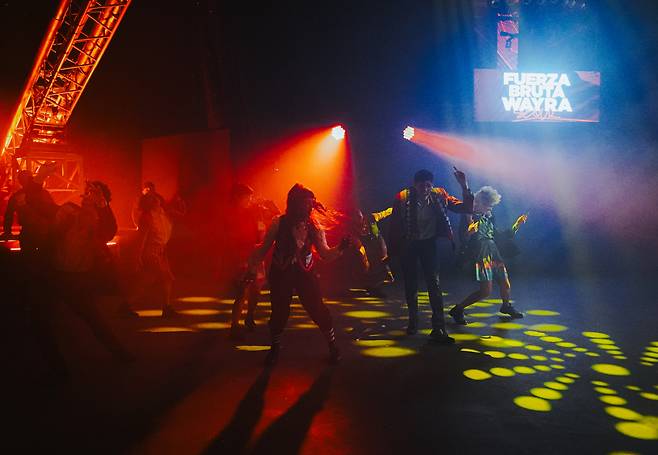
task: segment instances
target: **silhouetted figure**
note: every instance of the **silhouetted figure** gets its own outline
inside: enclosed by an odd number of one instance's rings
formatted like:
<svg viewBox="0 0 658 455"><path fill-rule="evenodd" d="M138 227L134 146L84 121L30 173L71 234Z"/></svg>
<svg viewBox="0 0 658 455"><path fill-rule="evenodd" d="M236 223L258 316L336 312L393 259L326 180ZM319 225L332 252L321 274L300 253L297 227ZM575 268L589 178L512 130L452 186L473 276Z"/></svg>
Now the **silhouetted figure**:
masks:
<svg viewBox="0 0 658 455"><path fill-rule="evenodd" d="M465 229L463 241L465 259L474 270L476 281L480 284L480 289L470 294L460 303L452 308L449 313L457 324L467 325L464 313L465 308L480 300L487 298L492 293L492 284L494 280L498 283L502 304L499 311L513 318L522 318L523 314L516 310L510 302L510 283L505 263L497 242L505 240L510 241L521 225L527 221L527 215L520 215L510 230L502 232L496 230L494 217L492 211L494 206L500 202L501 196L495 189L486 185L475 193L473 214L465 215Z"/></svg>
<svg viewBox="0 0 658 455"><path fill-rule="evenodd" d="M330 261L340 256L350 243L349 238L344 238L338 246L331 248L327 245L324 231L314 220L312 214L313 210L324 211L322 205L317 202L313 192L299 184L295 184L288 193L286 213L274 220L267 232L262 244L254 250L249 261L251 276L255 276L257 266L274 245L274 250L268 278L271 291L271 315L269 324L271 336L271 349L266 359L266 364L272 365L278 360L282 334L288 319L293 292L297 291L301 303L315 323L319 326L328 343L331 361L336 362L341 358L335 342L335 333L331 316L322 299L318 278L314 270L315 261L313 249L324 259Z"/></svg>
<svg viewBox="0 0 658 455"><path fill-rule="evenodd" d="M406 332L411 335L416 333L418 328L418 285L417 266L420 262L427 287L432 311L432 331L430 336L432 341L444 344L455 342L446 332L443 308L443 301L439 277L439 265L436 241L440 237L446 237L452 240L452 231L447 214L447 210L459 213L472 213L473 196L467 186L465 174L455 168L454 174L463 191L463 202L447 193L445 189L433 186L434 175L428 170L420 170L415 174L413 186L401 191L394 201L390 224L390 249L392 253L399 256L403 271L406 301L409 313L409 323Z"/></svg>

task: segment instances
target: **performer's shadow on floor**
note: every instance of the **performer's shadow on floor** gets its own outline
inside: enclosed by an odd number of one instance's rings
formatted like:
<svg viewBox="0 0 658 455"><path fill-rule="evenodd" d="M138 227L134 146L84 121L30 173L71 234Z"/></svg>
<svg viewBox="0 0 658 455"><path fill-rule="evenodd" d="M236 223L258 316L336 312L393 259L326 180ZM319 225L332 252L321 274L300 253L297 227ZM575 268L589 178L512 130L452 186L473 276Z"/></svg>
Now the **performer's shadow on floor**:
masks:
<svg viewBox="0 0 658 455"><path fill-rule="evenodd" d="M291 407L265 430L250 452L256 454L289 453L298 453L303 443L315 415L321 411L329 393L334 367L327 367L304 394L300 396L296 403ZM231 421L208 447L203 454L234 454L245 453L252 433L262 415L264 404L264 396L269 381L270 369L264 369L243 399Z"/></svg>

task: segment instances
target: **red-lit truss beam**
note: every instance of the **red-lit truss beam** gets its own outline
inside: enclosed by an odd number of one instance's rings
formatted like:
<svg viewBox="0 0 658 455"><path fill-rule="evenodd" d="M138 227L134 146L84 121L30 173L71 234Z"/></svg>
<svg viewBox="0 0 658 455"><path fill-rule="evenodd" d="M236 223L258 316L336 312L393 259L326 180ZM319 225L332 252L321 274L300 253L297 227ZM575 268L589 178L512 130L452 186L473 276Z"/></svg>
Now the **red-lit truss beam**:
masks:
<svg viewBox="0 0 658 455"><path fill-rule="evenodd" d="M27 81L2 145L1 156L5 159L9 156L21 156L21 147L34 143L56 144L62 142L64 129L83 91L106 49L132 0L62 0L38 52L32 71Z"/></svg>

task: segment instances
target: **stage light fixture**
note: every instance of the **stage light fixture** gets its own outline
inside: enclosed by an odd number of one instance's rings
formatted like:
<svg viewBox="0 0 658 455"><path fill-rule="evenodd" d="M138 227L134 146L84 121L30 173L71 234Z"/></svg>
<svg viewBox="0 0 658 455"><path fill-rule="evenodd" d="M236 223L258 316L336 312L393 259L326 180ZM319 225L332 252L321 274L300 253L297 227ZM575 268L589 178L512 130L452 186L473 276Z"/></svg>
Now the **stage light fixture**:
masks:
<svg viewBox="0 0 658 455"><path fill-rule="evenodd" d="M415 133L415 129L413 127L409 126L405 128L403 132L403 137L408 140L410 140L414 137Z"/></svg>
<svg viewBox="0 0 658 455"><path fill-rule="evenodd" d="M341 126L339 125L332 128L331 133L332 137L337 140L341 140L344 139L345 135L345 129Z"/></svg>

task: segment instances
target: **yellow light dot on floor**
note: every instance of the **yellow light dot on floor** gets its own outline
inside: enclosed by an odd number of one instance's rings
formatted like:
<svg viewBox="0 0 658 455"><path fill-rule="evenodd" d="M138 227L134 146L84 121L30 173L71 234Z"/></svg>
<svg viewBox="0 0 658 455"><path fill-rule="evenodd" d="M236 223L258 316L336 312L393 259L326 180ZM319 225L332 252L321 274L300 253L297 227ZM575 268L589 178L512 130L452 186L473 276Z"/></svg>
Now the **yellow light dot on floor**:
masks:
<svg viewBox="0 0 658 455"><path fill-rule="evenodd" d="M614 341L608 338L593 338L589 340L593 343L601 345L609 345L614 344Z"/></svg>
<svg viewBox="0 0 658 455"><path fill-rule="evenodd" d="M525 344L518 340L508 338L504 338L496 336L492 336L488 338L482 338L478 341L483 345L488 347L501 348L506 348L521 347Z"/></svg>
<svg viewBox="0 0 658 455"><path fill-rule="evenodd" d="M629 390L634 391L641 391L641 388L637 386L632 385L628 385L625 387Z"/></svg>
<svg viewBox="0 0 658 455"><path fill-rule="evenodd" d="M471 305L471 307L487 308L488 307L494 306L494 304L492 303L481 302L477 302Z"/></svg>
<svg viewBox="0 0 658 455"><path fill-rule="evenodd" d="M658 347L654 346L649 346L651 347L647 347L646 350L651 352L658 353Z"/></svg>
<svg viewBox="0 0 658 455"><path fill-rule="evenodd" d="M547 359L548 358L542 355L534 355L530 357L533 358L531 359L538 361L546 361Z"/></svg>
<svg viewBox="0 0 658 455"><path fill-rule="evenodd" d="M468 378L474 380L484 380L488 379L492 377L491 374L488 373L484 371L476 369L471 369L463 371L463 375Z"/></svg>
<svg viewBox="0 0 658 455"><path fill-rule="evenodd" d="M615 428L621 433L627 436L638 439L647 440L658 440L658 428L637 422L620 422L615 425Z"/></svg>
<svg viewBox="0 0 658 455"><path fill-rule="evenodd" d="M481 302L493 304L502 304L502 300L498 298L499 299L495 299L494 298L490 299L485 299L481 300ZM511 303L514 303L514 300L510 300Z"/></svg>
<svg viewBox="0 0 658 455"><path fill-rule="evenodd" d="M551 360L557 362L564 362L564 359L557 357L551 357Z"/></svg>
<svg viewBox="0 0 658 455"><path fill-rule="evenodd" d="M566 326L555 324L536 324L529 327L533 330L545 332L560 332L565 331L568 329Z"/></svg>
<svg viewBox="0 0 658 455"><path fill-rule="evenodd" d="M587 356L594 357L599 357L601 356L597 353L593 352L587 352L585 353Z"/></svg>
<svg viewBox="0 0 658 455"><path fill-rule="evenodd" d="M157 333L167 333L190 332L195 332L196 330L187 327L167 326L161 326L157 327L153 327L145 329L140 330L140 332Z"/></svg>
<svg viewBox="0 0 658 455"><path fill-rule="evenodd" d="M630 409L616 406L610 406L605 408L605 412L610 415L616 418L624 420L638 420L642 418L642 415Z"/></svg>
<svg viewBox="0 0 658 455"><path fill-rule="evenodd" d="M317 325L313 323L299 323L292 325L291 328L304 329L308 329L317 328Z"/></svg>
<svg viewBox="0 0 658 455"><path fill-rule="evenodd" d="M467 348L461 348L460 350L461 352L472 353L478 353L479 355L480 351L478 350Z"/></svg>
<svg viewBox="0 0 658 455"><path fill-rule="evenodd" d="M556 343L562 341L562 338L557 337L553 336L547 336L539 338L543 341L551 343Z"/></svg>
<svg viewBox="0 0 658 455"><path fill-rule="evenodd" d="M594 390L602 394L611 395L617 394L618 393L614 390L610 388L602 387L595 387Z"/></svg>
<svg viewBox="0 0 658 455"><path fill-rule="evenodd" d="M178 310L177 313L185 315L194 316L204 316L215 315L219 314L219 310L209 309L188 309L184 310Z"/></svg>
<svg viewBox="0 0 658 455"><path fill-rule="evenodd" d="M158 309L159 310L138 310L134 311L138 314L139 317L161 317L162 315L162 310Z"/></svg>
<svg viewBox="0 0 658 455"><path fill-rule="evenodd" d="M380 318L391 317L392 315L391 313L380 311L373 311L364 310L360 311L349 311L344 313L345 316L356 318L365 319Z"/></svg>
<svg viewBox="0 0 658 455"><path fill-rule="evenodd" d="M561 352L557 350L552 349L548 349L546 352L550 354L554 354L558 355L562 353Z"/></svg>
<svg viewBox="0 0 658 455"><path fill-rule="evenodd" d="M496 376L503 377L510 377L515 375L516 374L514 371L507 368L498 367L494 367L489 370L491 374Z"/></svg>
<svg viewBox="0 0 658 455"><path fill-rule="evenodd" d="M417 351L413 349L393 346L386 347L375 347L364 349L361 353L366 356L374 357L391 358L402 357L417 354Z"/></svg>
<svg viewBox="0 0 658 455"><path fill-rule="evenodd" d="M495 315L494 313L480 312L476 313L468 313L468 317L481 318L487 318L491 317Z"/></svg>
<svg viewBox="0 0 658 455"><path fill-rule="evenodd" d="M549 310L543 310L539 309L537 310L530 310L526 311L526 314L536 316L556 316L560 315L560 313L555 311Z"/></svg>
<svg viewBox="0 0 658 455"><path fill-rule="evenodd" d="M553 364L549 366L554 369L563 370L565 369L565 367L559 364Z"/></svg>
<svg viewBox="0 0 658 455"><path fill-rule="evenodd" d="M556 381L561 382L567 384L572 384L576 381L573 379L568 377L560 376L555 379Z"/></svg>
<svg viewBox="0 0 658 455"><path fill-rule="evenodd" d="M652 340L651 345L654 346L658 347L658 341L653 341Z"/></svg>
<svg viewBox="0 0 658 455"><path fill-rule="evenodd" d="M574 348L577 346L575 343L567 342L563 342L565 341L557 343L557 346L567 348Z"/></svg>
<svg viewBox="0 0 658 455"><path fill-rule="evenodd" d="M597 386L601 386L605 387L610 385L606 382L597 380L593 380L592 379L591 384Z"/></svg>
<svg viewBox="0 0 658 455"><path fill-rule="evenodd" d="M501 323L497 323L491 324L491 327L496 329L503 330L517 330L525 328L526 326L522 324L510 322L499 322Z"/></svg>
<svg viewBox="0 0 658 455"><path fill-rule="evenodd" d="M587 352L587 349L586 348L578 347L573 349L575 350L573 351L580 352Z"/></svg>
<svg viewBox="0 0 658 455"><path fill-rule="evenodd" d="M486 323L478 321L474 321L476 322L469 322L468 324L468 328L483 328L488 326Z"/></svg>
<svg viewBox="0 0 658 455"><path fill-rule="evenodd" d="M623 352L618 350L610 350L609 349L608 354L615 356L619 356L623 355Z"/></svg>
<svg viewBox="0 0 658 455"><path fill-rule="evenodd" d="M510 353L508 357L513 359L520 360L527 360L529 357L527 355L519 353Z"/></svg>
<svg viewBox="0 0 658 455"><path fill-rule="evenodd" d="M555 390L548 388L534 388L530 390L531 394L543 399L550 400L557 400L562 398L562 394Z"/></svg>
<svg viewBox="0 0 658 455"><path fill-rule="evenodd" d="M646 366L653 366L654 364L647 362L640 362L641 365Z"/></svg>
<svg viewBox="0 0 658 455"><path fill-rule="evenodd" d="M514 371L520 374L533 374L537 372L532 368L525 366L517 366L513 368Z"/></svg>
<svg viewBox="0 0 658 455"><path fill-rule="evenodd" d="M526 345L525 348L526 349L534 351L539 351L543 350L543 348L539 346L535 345Z"/></svg>
<svg viewBox="0 0 658 455"><path fill-rule="evenodd" d="M658 401L658 394L651 393L647 392L642 392L644 393L640 393L640 397L641 396L646 399L654 401Z"/></svg>
<svg viewBox="0 0 658 455"><path fill-rule="evenodd" d="M644 356L649 357L658 358L658 352L645 352Z"/></svg>
<svg viewBox="0 0 658 455"><path fill-rule="evenodd" d="M565 353L564 355L567 357L571 358L575 358L576 356L576 354L572 353Z"/></svg>
<svg viewBox="0 0 658 455"><path fill-rule="evenodd" d="M588 338L609 338L609 335L599 332L585 331L587 332L582 332L582 335Z"/></svg>
<svg viewBox="0 0 658 455"><path fill-rule="evenodd" d="M524 334L534 337L542 337L546 335L544 332L541 332L533 330L527 330L529 331L524 331Z"/></svg>
<svg viewBox="0 0 658 455"><path fill-rule="evenodd" d="M559 382L551 381L543 383L545 386L552 389L557 390L563 391L568 390L568 386Z"/></svg>
<svg viewBox="0 0 658 455"><path fill-rule="evenodd" d="M258 345L240 345L235 347L237 350L253 352L270 350L270 346Z"/></svg>
<svg viewBox="0 0 658 455"><path fill-rule="evenodd" d="M622 366L611 364L596 364L592 366L593 370L599 373L616 376L626 376L630 375L630 371Z"/></svg>
<svg viewBox="0 0 658 455"><path fill-rule="evenodd" d="M534 367L536 370L545 372L547 371L551 371L551 369L549 366L543 365L533 365L533 369Z"/></svg>
<svg viewBox="0 0 658 455"><path fill-rule="evenodd" d="M581 376L575 373L566 373L565 376L570 377L576 379L580 378Z"/></svg>
<svg viewBox="0 0 658 455"><path fill-rule="evenodd" d="M493 358L502 358L506 357L506 354L500 351L484 351L484 355L485 354Z"/></svg>
<svg viewBox="0 0 658 455"><path fill-rule="evenodd" d="M193 325L193 327L204 330L220 330L230 328L231 324L227 322L201 322L203 323L198 323Z"/></svg>
<svg viewBox="0 0 658 455"><path fill-rule="evenodd" d="M619 348L617 346L613 345L598 345L599 349L602 349L608 351L615 350L619 350Z"/></svg>
<svg viewBox="0 0 658 455"><path fill-rule="evenodd" d="M525 409L534 411L543 412L547 412L551 410L551 404L546 400L532 396L519 396L514 399L514 403L518 406Z"/></svg>
<svg viewBox="0 0 658 455"><path fill-rule="evenodd" d="M628 402L624 398L614 395L603 395L599 397L599 400L603 402L604 403L617 406L624 405Z"/></svg>
<svg viewBox="0 0 658 455"><path fill-rule="evenodd" d="M468 341L477 340L481 337L475 334L465 333L450 333L449 335L453 338L458 341Z"/></svg>
<svg viewBox="0 0 658 455"><path fill-rule="evenodd" d="M215 297L205 296L190 296L186 297L181 297L175 300L180 302L191 303L232 303L235 301L231 299L224 299L220 300Z"/></svg>
<svg viewBox="0 0 658 455"><path fill-rule="evenodd" d="M374 347L390 346L395 344L395 340L381 339L372 339L368 340L356 340L352 342L357 346Z"/></svg>
<svg viewBox="0 0 658 455"><path fill-rule="evenodd" d="M640 360L643 361L647 362L652 363L658 362L658 359L653 358L644 356L646 357L641 357Z"/></svg>

